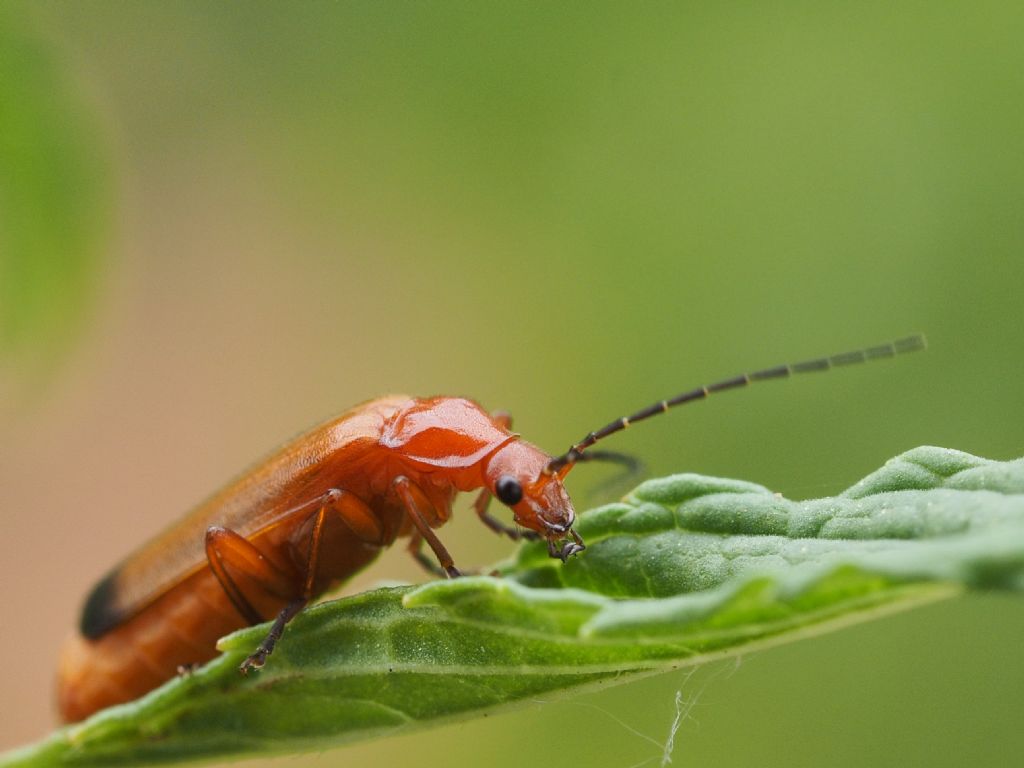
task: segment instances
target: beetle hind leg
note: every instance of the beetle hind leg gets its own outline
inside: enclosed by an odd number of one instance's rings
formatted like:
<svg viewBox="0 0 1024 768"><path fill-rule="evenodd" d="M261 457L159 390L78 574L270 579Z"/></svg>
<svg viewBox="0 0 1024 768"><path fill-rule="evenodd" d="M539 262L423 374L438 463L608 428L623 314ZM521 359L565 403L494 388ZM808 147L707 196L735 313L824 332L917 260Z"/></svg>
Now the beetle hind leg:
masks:
<svg viewBox="0 0 1024 768"><path fill-rule="evenodd" d="M262 668L273 651L284 630L286 624L308 604L308 599L303 596L292 601L277 615L271 628L264 639L257 648L254 653L247 657L239 667L239 671L243 674L247 674L252 670Z"/></svg>
<svg viewBox="0 0 1024 768"><path fill-rule="evenodd" d="M280 639L287 623L304 608L323 587L319 579L321 562L320 557L325 527L328 522L339 521L365 544L380 546L384 542L385 531L371 509L355 495L341 489L333 488L327 491L315 502L318 508L312 519L309 534L309 541L301 577L298 582L293 581L289 595L292 599L277 615L269 632L255 651L238 667L243 674L262 667Z"/></svg>
<svg viewBox="0 0 1024 768"><path fill-rule="evenodd" d="M238 579L242 577L259 589L272 596L285 599L293 598L298 590L294 578L273 564L256 546L234 531L218 526L211 526L206 531L205 546L208 563L224 592L243 618L250 624L260 624L264 619L238 584Z"/></svg>
<svg viewBox="0 0 1024 768"><path fill-rule="evenodd" d="M269 633L254 653L244 661L239 669L244 673L253 668L262 667L280 637L285 625L309 600L305 597L294 597L302 589L293 576L280 569L262 554L256 546L234 531L217 526L211 526L206 533L206 554L211 569L228 598L245 620L252 625L262 623L264 618L239 586L236 576L246 578L262 590L276 597L290 600L284 609L279 612Z"/></svg>

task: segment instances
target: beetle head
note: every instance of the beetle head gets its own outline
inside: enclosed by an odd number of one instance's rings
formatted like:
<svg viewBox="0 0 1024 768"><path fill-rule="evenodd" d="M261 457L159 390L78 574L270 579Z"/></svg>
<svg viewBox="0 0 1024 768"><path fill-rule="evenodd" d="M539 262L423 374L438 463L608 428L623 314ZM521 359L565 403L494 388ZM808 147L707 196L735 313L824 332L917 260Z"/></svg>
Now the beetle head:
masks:
<svg viewBox="0 0 1024 768"><path fill-rule="evenodd" d="M551 556L564 560L585 548L582 540L573 528L575 520L575 510L562 481L569 468L559 473L546 473L545 468L551 459L543 451L528 443L516 440L504 445L490 457L485 472L486 487L498 500L512 510L516 524L537 534L547 542Z"/></svg>

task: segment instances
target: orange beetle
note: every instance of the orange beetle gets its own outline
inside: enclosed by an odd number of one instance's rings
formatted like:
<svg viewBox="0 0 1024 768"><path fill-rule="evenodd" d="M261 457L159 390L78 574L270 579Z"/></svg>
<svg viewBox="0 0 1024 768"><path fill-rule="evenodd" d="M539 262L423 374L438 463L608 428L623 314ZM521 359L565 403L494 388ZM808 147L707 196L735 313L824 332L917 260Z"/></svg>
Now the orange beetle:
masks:
<svg viewBox="0 0 1024 768"><path fill-rule="evenodd" d="M130 556L96 585L85 603L79 633L63 649L58 676L58 706L65 721L76 721L101 708L134 699L174 676L179 669L214 658L218 638L242 626L275 619L266 637L240 667L243 673L263 666L290 619L315 598L360 570L400 536L411 536L409 551L430 571L453 578L460 573L433 530L448 521L456 493L481 490L474 504L477 515L490 529L513 537L546 539L551 556L563 561L586 548L574 527L575 511L562 482L575 463L593 459L629 462L628 456L588 450L598 440L677 405L748 384L923 349L924 338L918 335L890 344L742 375L663 400L589 434L560 457L552 457L510 431L511 422L506 414L489 415L476 403L463 398L390 396L367 402L297 438ZM517 527L508 527L487 513L492 495L511 509ZM421 551L424 541L431 547L440 567Z"/></svg>

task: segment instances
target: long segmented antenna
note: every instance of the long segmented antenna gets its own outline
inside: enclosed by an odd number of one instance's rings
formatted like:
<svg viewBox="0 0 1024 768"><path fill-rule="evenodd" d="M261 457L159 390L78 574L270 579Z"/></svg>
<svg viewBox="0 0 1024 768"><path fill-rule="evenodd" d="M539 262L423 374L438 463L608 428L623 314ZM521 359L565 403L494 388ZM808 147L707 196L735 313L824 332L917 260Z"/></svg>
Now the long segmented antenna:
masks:
<svg viewBox="0 0 1024 768"><path fill-rule="evenodd" d="M597 442L628 427L632 424L662 413L677 405L704 399L711 394L746 386L753 382L787 378L794 374L828 370L832 368L875 360L926 349L926 338L919 334L876 346L787 365L781 365L734 377L688 391L666 400L659 401L631 415L617 419L598 430L590 433L561 456L553 458L545 467L544 474L549 475L556 473L580 460L585 450Z"/></svg>

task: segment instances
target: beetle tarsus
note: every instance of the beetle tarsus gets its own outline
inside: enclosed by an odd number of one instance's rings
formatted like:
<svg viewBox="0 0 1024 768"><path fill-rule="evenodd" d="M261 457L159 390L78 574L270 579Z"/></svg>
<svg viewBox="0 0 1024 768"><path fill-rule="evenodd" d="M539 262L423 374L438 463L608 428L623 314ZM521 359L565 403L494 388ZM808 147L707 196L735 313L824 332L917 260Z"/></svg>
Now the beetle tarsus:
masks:
<svg viewBox="0 0 1024 768"><path fill-rule="evenodd" d="M239 667L239 671L244 675L248 675L250 671L261 669L265 664L270 651L260 648L257 652L249 656Z"/></svg>
<svg viewBox="0 0 1024 768"><path fill-rule="evenodd" d="M549 554L552 558L561 560L565 564L570 557L585 549L585 547L574 542L565 543L560 549L553 542L549 541Z"/></svg>
<svg viewBox="0 0 1024 768"><path fill-rule="evenodd" d="M238 668L241 673L247 675L250 671L262 668L265 664L267 659L274 649L284 630L286 624L308 603L308 599L304 597L295 599L280 611L267 635L253 654L248 657Z"/></svg>
<svg viewBox="0 0 1024 768"><path fill-rule="evenodd" d="M564 545L559 555L559 556L563 563L568 561L568 558L577 554L585 549L584 545L573 542L569 542Z"/></svg>
<svg viewBox="0 0 1024 768"><path fill-rule="evenodd" d="M556 545L555 541L551 539L548 540L548 548L550 557L561 560L564 564L567 562L569 557L573 556L586 549L586 546L578 533L574 530L570 528L569 533L572 537L572 541L568 541L559 549Z"/></svg>

